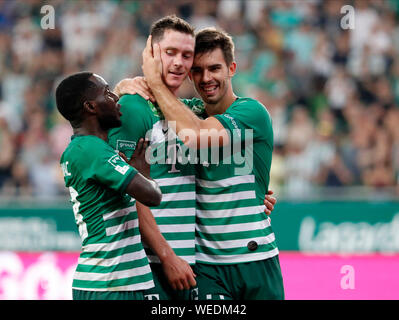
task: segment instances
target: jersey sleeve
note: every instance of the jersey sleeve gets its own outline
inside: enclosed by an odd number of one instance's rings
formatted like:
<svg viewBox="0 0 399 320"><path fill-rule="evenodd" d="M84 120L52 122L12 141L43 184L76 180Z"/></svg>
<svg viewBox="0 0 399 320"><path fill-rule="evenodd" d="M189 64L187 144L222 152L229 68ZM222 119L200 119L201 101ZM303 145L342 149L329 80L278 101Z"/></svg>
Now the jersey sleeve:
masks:
<svg viewBox="0 0 399 320"><path fill-rule="evenodd" d="M104 142L93 139L86 148L89 149L85 153L84 161L80 164L82 176L85 180L93 180L103 185L108 188L112 189L121 193L124 193L129 183L138 172L137 170L128 164L108 145Z"/></svg>
<svg viewBox="0 0 399 320"><path fill-rule="evenodd" d="M240 99L227 109L225 113L215 116L229 132L233 136L239 136L241 140L251 137L255 140L266 140L268 144L273 145L273 134L271 118L266 108L257 100L243 98L245 99Z"/></svg>
<svg viewBox="0 0 399 320"><path fill-rule="evenodd" d="M109 130L108 135L108 142L112 148L125 152L127 150L131 151L129 153L133 152L136 144L139 139L145 137L147 132L152 128L153 118L152 112L147 100L136 94L137 95L126 95L122 96L118 103L121 105L121 114L122 112L121 120L122 124L120 127ZM125 154L129 158L132 154Z"/></svg>
<svg viewBox="0 0 399 320"><path fill-rule="evenodd" d="M149 106L149 102L137 94L133 95L125 95L118 101L121 106L122 117L125 117L124 122L127 124L123 127L127 132L131 134L135 133L144 137L145 133L152 127L152 123L151 110Z"/></svg>

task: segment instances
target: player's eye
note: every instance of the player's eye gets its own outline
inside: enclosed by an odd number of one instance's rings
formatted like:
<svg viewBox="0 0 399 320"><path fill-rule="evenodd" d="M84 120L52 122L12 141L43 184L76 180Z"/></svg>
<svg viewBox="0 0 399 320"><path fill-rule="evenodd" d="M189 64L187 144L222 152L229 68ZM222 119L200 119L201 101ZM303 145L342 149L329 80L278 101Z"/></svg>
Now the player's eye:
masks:
<svg viewBox="0 0 399 320"><path fill-rule="evenodd" d="M213 72L217 71L221 69L221 66L217 65L218 66L212 66L208 69Z"/></svg>

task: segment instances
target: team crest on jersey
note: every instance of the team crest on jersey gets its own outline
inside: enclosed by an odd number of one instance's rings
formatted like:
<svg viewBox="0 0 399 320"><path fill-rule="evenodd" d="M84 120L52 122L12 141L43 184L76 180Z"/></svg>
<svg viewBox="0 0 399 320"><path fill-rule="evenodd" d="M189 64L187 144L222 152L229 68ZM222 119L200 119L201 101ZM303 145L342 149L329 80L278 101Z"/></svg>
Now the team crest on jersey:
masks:
<svg viewBox="0 0 399 320"><path fill-rule="evenodd" d="M129 165L120 166L117 162L124 161L119 155L115 154L115 155L111 157L108 161L115 169L117 171L123 175L129 170Z"/></svg>

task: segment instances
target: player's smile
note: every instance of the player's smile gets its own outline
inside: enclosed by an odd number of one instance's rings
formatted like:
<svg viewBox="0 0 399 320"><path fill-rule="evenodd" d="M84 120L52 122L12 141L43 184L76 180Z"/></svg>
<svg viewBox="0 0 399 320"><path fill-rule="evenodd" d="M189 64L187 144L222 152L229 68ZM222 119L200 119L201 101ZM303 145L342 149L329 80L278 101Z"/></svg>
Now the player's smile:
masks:
<svg viewBox="0 0 399 320"><path fill-rule="evenodd" d="M207 84L201 84L200 87L201 91L204 92L205 95L209 97L212 96L216 95L217 93L218 88L220 87L218 83L214 82L213 83Z"/></svg>

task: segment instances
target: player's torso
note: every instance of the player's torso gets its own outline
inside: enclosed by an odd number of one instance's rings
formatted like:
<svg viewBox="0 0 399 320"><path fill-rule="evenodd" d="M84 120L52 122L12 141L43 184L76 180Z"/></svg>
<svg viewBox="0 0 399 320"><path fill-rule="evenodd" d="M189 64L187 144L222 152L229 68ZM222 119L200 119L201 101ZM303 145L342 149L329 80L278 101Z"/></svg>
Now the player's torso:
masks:
<svg viewBox="0 0 399 320"><path fill-rule="evenodd" d="M110 175L109 171L103 171L102 167L93 163L87 163L88 154L100 152L94 149L102 146L97 137L87 136L72 140L61 159L66 185L69 189L76 223L82 240L82 250L74 276L73 288L84 290L111 290L117 288L121 291L128 290L137 290L141 288L149 288L153 285L147 257L142 246L139 230L137 213L134 199L127 195L113 190L95 180L96 176ZM113 151L107 144L103 143L105 151L111 155L108 161L112 162L112 155ZM118 172L114 179L118 179L122 175ZM139 278L137 273L142 274Z"/></svg>
<svg viewBox="0 0 399 320"><path fill-rule="evenodd" d="M122 119L122 128L116 133L110 134L110 144L118 150L126 154L128 158L132 155L139 139L144 137L151 143L147 153L147 159L151 161L151 176L159 184L162 194L162 200L159 206L150 208L153 214L161 232L176 254L191 264L195 263L195 208L196 204L195 191L195 168L193 163L189 161L183 153L187 151L184 145L177 137L173 129L163 117L158 107L150 103L146 102L140 107L147 108L146 115L136 114L129 119ZM128 130L124 130L124 126L132 126L139 121L141 116L145 118L145 126L140 126L141 130L126 134ZM150 262L159 262L159 258L145 245ZM124 109L130 106L121 104Z"/></svg>
<svg viewBox="0 0 399 320"><path fill-rule="evenodd" d="M218 264L227 264L262 260L278 253L274 239L274 235L270 223L264 212L263 198L267 189L269 159L265 158L270 156L271 152L262 139L257 139L250 130L244 134L248 134L249 140L238 137L230 136L231 145L220 148L209 148L206 155L198 155L202 159L201 164L197 166L196 177L197 210L196 215L196 258L199 262ZM239 127L240 123L239 118L230 120Z"/></svg>

